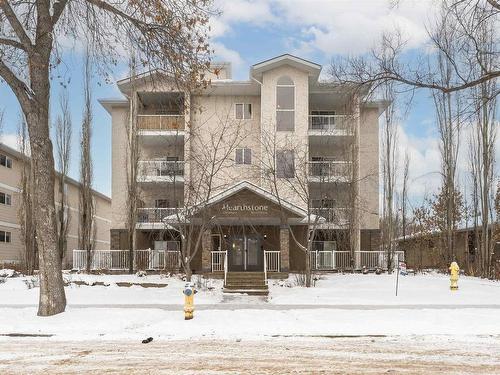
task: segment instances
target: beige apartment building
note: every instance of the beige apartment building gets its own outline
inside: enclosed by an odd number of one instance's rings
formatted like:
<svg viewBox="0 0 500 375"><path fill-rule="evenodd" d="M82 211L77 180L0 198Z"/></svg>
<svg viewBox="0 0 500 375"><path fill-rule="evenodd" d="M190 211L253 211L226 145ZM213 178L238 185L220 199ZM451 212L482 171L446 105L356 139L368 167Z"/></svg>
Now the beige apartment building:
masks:
<svg viewBox="0 0 500 375"><path fill-rule="evenodd" d="M23 164L28 161L26 156L14 149L0 142L0 267L7 266L22 267L24 259L24 246L19 221L20 193L20 186ZM70 178L66 178L67 204L67 214L69 218L69 224L67 240L67 250L63 260L63 268L71 268L73 264L73 250L78 249L79 215L79 193L80 183ZM109 236L111 224L111 199L101 193L93 191L96 210L95 219L95 247L101 249L109 249ZM55 192L56 206L59 199L59 188L56 180ZM60 176L56 172L56 179Z"/></svg>
<svg viewBox="0 0 500 375"><path fill-rule="evenodd" d="M146 268L164 268L168 255L177 253L184 233L178 226L199 224L203 232L191 266L194 273L262 271L284 273L304 269L305 253L297 243L307 244L307 228L314 226L315 234L311 259L314 269L362 268L372 253L376 255L376 263L383 263L377 252L379 239L379 117L385 108L384 103L363 101L366 92L355 92L347 87L319 81L321 65L287 54L256 64L251 67L248 80L239 81L231 79L231 67L229 63L214 64L208 74L211 82L208 88L184 92L176 88L169 78L156 71L121 80L117 84L125 99L99 100L111 115L112 137L112 198L111 249L122 250L127 248L126 218L127 208L127 129L132 97L138 103L136 111L140 154L138 182L140 202L137 217L137 249L150 252Z"/></svg>

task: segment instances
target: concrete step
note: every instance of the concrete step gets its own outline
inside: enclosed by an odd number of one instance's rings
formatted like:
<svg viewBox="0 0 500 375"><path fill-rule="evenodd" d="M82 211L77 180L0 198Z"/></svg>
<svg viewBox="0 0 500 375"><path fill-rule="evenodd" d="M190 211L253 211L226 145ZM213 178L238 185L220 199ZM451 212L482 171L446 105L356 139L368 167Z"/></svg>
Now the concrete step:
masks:
<svg viewBox="0 0 500 375"><path fill-rule="evenodd" d="M263 290L268 290L268 289L267 285L252 285L230 284L226 284L224 287L224 288L229 289L236 289L241 290L245 289L246 290L256 289Z"/></svg>
<svg viewBox="0 0 500 375"><path fill-rule="evenodd" d="M269 292L267 289L230 289L224 288L223 292L227 294L243 294L257 296L268 296Z"/></svg>

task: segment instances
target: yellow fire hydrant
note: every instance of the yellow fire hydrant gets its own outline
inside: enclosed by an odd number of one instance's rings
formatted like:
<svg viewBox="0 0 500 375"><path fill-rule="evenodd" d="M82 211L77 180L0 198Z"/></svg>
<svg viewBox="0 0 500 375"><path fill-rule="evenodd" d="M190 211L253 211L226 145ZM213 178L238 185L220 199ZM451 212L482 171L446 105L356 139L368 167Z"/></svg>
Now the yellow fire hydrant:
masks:
<svg viewBox="0 0 500 375"><path fill-rule="evenodd" d="M451 285L450 283L450 287L451 291L458 290L458 285L459 273L460 269L457 263L458 262L453 261L450 266L449 268L450 272L450 279Z"/></svg>
<svg viewBox="0 0 500 375"><path fill-rule="evenodd" d="M189 283L186 283L183 293L185 297L184 308L184 312L185 320L188 320L193 319L194 307L194 295L195 293L194 286Z"/></svg>

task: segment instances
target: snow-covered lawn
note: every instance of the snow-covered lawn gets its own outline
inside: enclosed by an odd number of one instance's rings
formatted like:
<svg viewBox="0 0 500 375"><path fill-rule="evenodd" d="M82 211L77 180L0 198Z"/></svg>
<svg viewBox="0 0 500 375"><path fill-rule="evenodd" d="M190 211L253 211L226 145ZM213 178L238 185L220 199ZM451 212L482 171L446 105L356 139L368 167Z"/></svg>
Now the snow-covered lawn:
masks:
<svg viewBox="0 0 500 375"><path fill-rule="evenodd" d="M497 341L500 334L500 282L464 277L460 279L458 292L450 292L448 276L435 274L400 277L399 296L394 295L395 275L323 275L314 288L294 287L294 276L286 281L270 281L270 302L250 300L249 306L240 304L249 297L239 297L238 303L228 302L222 297L222 280L210 280L195 297L195 320L184 322L182 309L184 281L177 277L121 275L64 275L67 281L103 282L109 286L70 285L66 287L68 306L66 312L57 316L41 318L36 316L36 305L39 291L37 287L28 289L25 277L7 278L5 283L0 284L0 335L13 333L48 334L59 340L105 340L140 339L150 336L162 340L200 338L234 339L245 338L261 339L276 336L394 335L493 335ZM116 282L151 283L169 284L164 288L118 287Z"/></svg>
<svg viewBox="0 0 500 375"><path fill-rule="evenodd" d="M500 282L486 280L470 277L462 277L459 281L459 291L453 293L449 289L449 276L436 274L400 276L398 296L395 296L395 275L324 274L314 288L297 287L293 275L286 281L270 280L270 292L268 304L277 305L419 305L491 305L500 306ZM92 286L71 284L66 287L68 305L122 304L145 305L164 304L183 304L182 290L185 282L175 276L149 275L141 277L134 275L100 275L66 274L66 281L104 282L107 286L96 285ZM6 278L6 283L0 284L0 306L13 305L32 305L38 302L39 288L28 289L25 277ZM204 286L195 296L195 304L219 304L223 300L222 289L222 280L203 280ZM122 287L116 286L117 282L168 284L161 288L144 288L140 286Z"/></svg>
<svg viewBox="0 0 500 375"><path fill-rule="evenodd" d="M500 306L500 282L487 280L471 277L461 277L459 281L459 291L451 292L449 288L450 284L449 276L441 274L433 273L432 274L399 276L398 297L395 293L396 275L354 274L335 274L323 275L321 280L316 283L316 287L310 289L302 288L290 288L278 286L279 282L271 283L271 303L278 304L313 304L336 305L465 305L476 304ZM291 275L289 282L294 279Z"/></svg>

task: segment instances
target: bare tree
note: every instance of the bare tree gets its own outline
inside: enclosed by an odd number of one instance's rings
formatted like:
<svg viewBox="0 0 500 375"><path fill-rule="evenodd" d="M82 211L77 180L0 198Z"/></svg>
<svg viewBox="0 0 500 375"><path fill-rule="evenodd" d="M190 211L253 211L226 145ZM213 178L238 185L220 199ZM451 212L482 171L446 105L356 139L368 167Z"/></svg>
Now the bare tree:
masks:
<svg viewBox="0 0 500 375"><path fill-rule="evenodd" d="M382 243L387 255L387 266L388 272L391 272L393 266L394 248L394 242L397 232L397 209L395 200L396 190L395 192L396 184L398 163L397 146L397 134L396 111L396 106L394 94L391 83L388 83L383 87L384 99L391 103L384 113L382 128L382 165L383 187L383 205L382 230Z"/></svg>
<svg viewBox="0 0 500 375"><path fill-rule="evenodd" d="M55 122L56 151L57 165L59 173L58 183L59 195L59 207L57 211L58 231L58 250L62 261L66 253L67 247L67 239L70 217L70 212L68 207L67 198L66 181L69 170L71 148L72 130L72 123L68 103L68 96L66 91L63 91L60 97L60 106L61 114L58 115Z"/></svg>
<svg viewBox="0 0 500 375"><path fill-rule="evenodd" d="M20 202L18 214L21 230L21 235L24 247L23 259L25 271L29 275L33 275L37 265L37 256L36 229L33 210L33 193L31 167L31 159L29 153L29 141L26 127L26 123L22 117L18 131L19 150L23 154L20 184Z"/></svg>
<svg viewBox="0 0 500 375"><path fill-rule="evenodd" d="M371 84L373 90L385 82L393 82L401 86L401 90L416 88L424 88L444 94L467 90L500 77L498 39L490 50L484 51L480 43L481 25L486 22L498 23L498 18L500 13L498 0L442 0L440 20L455 24L453 44L457 53L452 56L446 56L454 73L454 81L444 82L435 64L427 64L434 53L446 53L447 47L434 40L434 36L439 33L442 26L439 22L428 26L428 33L432 41L431 46L433 50L428 49L409 61L404 59L404 54L407 42L397 29L392 35L386 35L384 42L391 48L374 48L368 57L350 57L337 61L331 65L331 74L342 82L358 85L363 84ZM491 55L494 62L483 69L469 69L473 65L481 65L482 56L486 53ZM491 92L489 99L496 97L500 91Z"/></svg>
<svg viewBox="0 0 500 375"><path fill-rule="evenodd" d="M191 280L192 272L191 263L201 247L204 236L216 225L217 213L206 205L215 193L219 192L228 187L232 180L226 173L234 167L236 150L246 138L247 134L242 131L243 127L240 120L232 120L233 113L232 108L224 113L216 113L198 126L187 126L189 140L185 143L191 145L185 161L191 168L190 175L185 183L185 187L183 208L164 220L168 231L178 233L181 239L181 262L187 281ZM209 130L205 129L211 123L216 123ZM193 110L204 110L193 105Z"/></svg>
<svg viewBox="0 0 500 375"><path fill-rule="evenodd" d="M66 303L57 244L57 228L54 192L54 167L53 148L49 133L49 118L51 74L63 61L65 56L60 49L62 39L78 41L81 35L88 35L89 49L103 71L117 61L120 48L128 38L141 56L141 62L145 67L162 69L181 82L203 81L202 72L206 66L210 52L206 36L211 0L157 0L112 2L103 0L86 0L68 1L34 0L22 1L0 0L0 76L8 85L16 96L26 119L29 134L32 159L33 187L37 193L34 197L34 211L38 233L37 240L40 257L40 294L38 314L44 316L56 314L64 311Z"/></svg>
<svg viewBox="0 0 500 375"><path fill-rule="evenodd" d="M484 277L489 277L492 271L491 257L493 252L494 244L492 240L489 225L493 216L493 204L495 152L494 148L497 128L498 125L495 120L497 100L491 99L498 89L496 80L490 80L474 87L471 91L473 107L472 125L470 141L470 160L472 183L472 191L476 244L479 254L479 274ZM495 56L486 52L494 49L497 42L498 33L495 28L496 24L491 20L480 23L477 33L478 49L482 52L477 58L479 64L470 65L471 70L479 70L479 74L487 72L495 63ZM477 14L475 18L483 18L484 14Z"/></svg>
<svg viewBox="0 0 500 375"><path fill-rule="evenodd" d="M138 178L140 153L138 135L138 125L137 120L138 102L137 93L134 82L136 74L136 55L132 53L129 61L131 92L129 99L129 108L128 117L126 125L126 133L127 137L126 144L127 155L126 162L127 202L126 211L127 211L126 220L127 241L129 252L128 258L129 266L129 273L133 275L134 269L134 253L136 249L136 234L137 210L139 201Z"/></svg>
<svg viewBox="0 0 500 375"><path fill-rule="evenodd" d="M410 161L408 153L406 151L405 155L403 171L403 181L401 197L401 207L402 213L401 218L402 216L401 225L401 232L404 242L407 234L408 208L408 191L409 169L409 161Z"/></svg>
<svg viewBox="0 0 500 375"><path fill-rule="evenodd" d="M92 259L92 252L94 247L95 235L95 209L92 190L93 172L91 153L92 121L91 88L91 67L88 52L85 59L84 74L84 110L81 131L80 171L79 209L79 248L86 251L86 271L90 274Z"/></svg>

